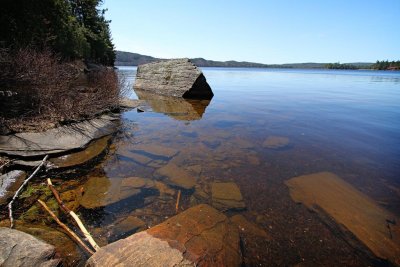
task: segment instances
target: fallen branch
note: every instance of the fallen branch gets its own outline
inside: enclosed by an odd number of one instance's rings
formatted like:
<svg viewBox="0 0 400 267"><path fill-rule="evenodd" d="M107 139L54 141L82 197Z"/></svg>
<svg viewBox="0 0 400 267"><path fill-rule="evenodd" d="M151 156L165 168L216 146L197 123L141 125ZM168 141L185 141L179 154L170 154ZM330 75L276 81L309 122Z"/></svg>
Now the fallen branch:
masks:
<svg viewBox="0 0 400 267"><path fill-rule="evenodd" d="M60 221L57 217L48 207L43 201L39 199L38 201L43 207L53 218L67 233L72 239L73 239L80 245L90 254L94 254L94 253L78 236L66 225Z"/></svg>
<svg viewBox="0 0 400 267"><path fill-rule="evenodd" d="M176 204L176 213L178 213L179 209L179 205L181 194L181 190L179 190L178 193Z"/></svg>
<svg viewBox="0 0 400 267"><path fill-rule="evenodd" d="M23 183L14 195L12 199L9 203L8 205L10 222L10 228L13 228L14 224L14 222L12 212L12 205L15 200L16 200L20 192L23 188L36 174L45 163L48 157L48 155L46 155L41 162L34 171Z"/></svg>
<svg viewBox="0 0 400 267"><path fill-rule="evenodd" d="M80 229L91 245L97 252L100 248L95 241L83 224L82 222L76 214L76 213L72 211L64 204L59 195L57 190L54 187L52 183L50 178L48 178L47 181L48 185L60 207L63 211L65 213L73 218Z"/></svg>

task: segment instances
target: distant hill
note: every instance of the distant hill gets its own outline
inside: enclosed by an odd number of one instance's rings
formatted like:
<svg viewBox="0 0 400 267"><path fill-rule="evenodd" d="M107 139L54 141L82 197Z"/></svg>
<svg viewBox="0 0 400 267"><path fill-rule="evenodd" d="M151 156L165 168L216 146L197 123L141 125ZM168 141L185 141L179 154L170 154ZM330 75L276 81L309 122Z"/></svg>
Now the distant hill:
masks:
<svg viewBox="0 0 400 267"><path fill-rule="evenodd" d="M116 56L115 65L118 66L136 66L142 64L148 63L160 60L160 59L149 56L139 54L135 53L120 51L116 51Z"/></svg>
<svg viewBox="0 0 400 267"><path fill-rule="evenodd" d="M191 61L196 65L200 67L239 67L262 68L296 68L319 69L324 68L329 63L302 63L280 64L266 64L250 62L229 61L217 61L209 60L202 58L192 58ZM116 51L116 57L115 66L136 66L147 63L163 60L166 59L157 58L141 54L121 51ZM374 64L370 63L356 62L358 63L347 63L353 65L354 65L360 68L368 68Z"/></svg>
<svg viewBox="0 0 400 267"><path fill-rule="evenodd" d="M120 51L116 51L116 57L115 66L136 66L147 63L163 60L166 59L157 58L145 55L135 53ZM264 68L269 66L269 65L258 63L248 62L228 61L224 62L220 61L207 60L203 58L192 58L191 61L196 65L200 67L247 67Z"/></svg>

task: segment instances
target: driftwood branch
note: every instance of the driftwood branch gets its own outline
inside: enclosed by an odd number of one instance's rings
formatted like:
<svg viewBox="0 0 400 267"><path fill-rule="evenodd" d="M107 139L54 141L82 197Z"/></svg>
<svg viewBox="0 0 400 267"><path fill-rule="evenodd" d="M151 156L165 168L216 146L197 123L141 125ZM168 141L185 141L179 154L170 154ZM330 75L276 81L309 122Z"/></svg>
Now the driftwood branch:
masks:
<svg viewBox="0 0 400 267"><path fill-rule="evenodd" d="M178 213L179 209L179 205L181 194L181 190L179 190L178 193L176 203L176 213Z"/></svg>
<svg viewBox="0 0 400 267"><path fill-rule="evenodd" d="M13 202L17 199L19 194L22 190L25 185L33 178L40 169L46 162L48 158L48 155L46 155L41 162L34 171L22 184L14 195L12 199L9 203L8 205L10 222L10 228L13 228L14 224L14 222L12 212L12 206Z"/></svg>
<svg viewBox="0 0 400 267"><path fill-rule="evenodd" d="M57 217L48 207L44 202L39 199L38 201L43 207L53 218L66 232L69 236L85 249L89 254L94 254L94 253L78 236L66 225L60 221Z"/></svg>
<svg viewBox="0 0 400 267"><path fill-rule="evenodd" d="M81 221L75 212L71 211L63 202L60 197L57 190L54 187L52 183L50 178L47 179L48 186L52 192L55 198L63 212L72 217L80 229L91 245L95 250L97 252L100 248Z"/></svg>

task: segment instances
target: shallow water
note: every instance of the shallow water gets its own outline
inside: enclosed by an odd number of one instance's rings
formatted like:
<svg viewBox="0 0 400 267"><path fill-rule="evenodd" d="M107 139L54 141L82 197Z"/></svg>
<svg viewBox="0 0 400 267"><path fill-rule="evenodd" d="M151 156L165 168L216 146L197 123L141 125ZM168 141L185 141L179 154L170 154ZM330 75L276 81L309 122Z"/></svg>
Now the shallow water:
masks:
<svg viewBox="0 0 400 267"><path fill-rule="evenodd" d="M289 265L303 262L307 264L348 265L365 265L365 256L356 256L355 251L344 242L336 232L329 229L314 215L293 203L283 182L291 177L323 171L328 171L336 174L395 215L400 216L400 180L399 176L400 156L400 72L324 70L241 69L203 68L205 75L215 94L199 119L191 120L179 120L174 114L154 106L150 107L153 112L138 113L134 111L124 113L123 118L136 126L129 140L134 144L157 144L178 149L179 153L172 161L183 167L201 165L199 183L206 193L212 181L234 181L241 189L247 208L242 214L272 234L274 240L256 245L249 239L245 254L247 265ZM109 176L132 173L152 177L153 168L136 165L132 162L116 172L108 172ZM261 144L270 136L288 137L289 144L279 149L268 149ZM122 68L121 72L129 73L132 82L135 68Z"/></svg>
<svg viewBox="0 0 400 267"><path fill-rule="evenodd" d="M216 181L229 181L237 184L243 196L246 210L227 210L226 215L241 214L273 237L268 240L258 236L247 236L241 242L246 266L286 266L291 265L364 266L372 263L368 258L349 245L336 230L326 225L316 214L293 202L284 182L292 177L324 171L333 172L394 214L400 216L400 72L359 71L203 68L203 71L215 95L211 102L182 101L178 103L168 99L151 98L133 92L131 97L149 100L142 113L134 110L123 113L121 130L113 139L108 154L92 170L72 175L69 185L60 186L59 191L88 186L87 181L96 177L97 187L104 187L102 192L114 192L115 197L105 200L97 199L100 204L86 204L87 208L80 207L79 212L97 239L104 244L126 236L132 232L117 231L113 228L123 217L136 216L145 223L144 228L154 225L175 214L176 194L178 188L173 186L162 194L153 187L144 188L137 194L123 196L123 178L137 176L167 183L157 175L157 170L169 164L174 164L196 178L196 188L205 193L206 198L193 198L194 190L184 190L179 208L183 210L197 203L211 203L211 184ZM124 74L131 87L137 68L121 67L119 72ZM284 143L273 148L263 145L266 139L271 136L283 137ZM155 151L154 147L167 148L162 151ZM62 185L62 179L54 181Z"/></svg>

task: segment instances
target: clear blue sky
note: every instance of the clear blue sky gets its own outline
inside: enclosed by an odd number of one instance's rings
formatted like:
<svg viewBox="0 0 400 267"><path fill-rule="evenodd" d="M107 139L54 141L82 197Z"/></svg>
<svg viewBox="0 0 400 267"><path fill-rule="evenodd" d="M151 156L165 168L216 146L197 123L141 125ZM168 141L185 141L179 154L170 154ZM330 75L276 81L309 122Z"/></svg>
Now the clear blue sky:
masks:
<svg viewBox="0 0 400 267"><path fill-rule="evenodd" d="M102 7L107 8L106 18L111 20L111 30L116 49L164 58L191 57L200 57L216 60L233 60L269 63L322 62L372 62L385 59L400 60L400 0L247 0L136 0L106 0Z"/></svg>

